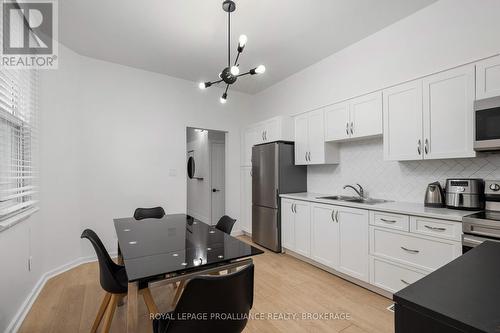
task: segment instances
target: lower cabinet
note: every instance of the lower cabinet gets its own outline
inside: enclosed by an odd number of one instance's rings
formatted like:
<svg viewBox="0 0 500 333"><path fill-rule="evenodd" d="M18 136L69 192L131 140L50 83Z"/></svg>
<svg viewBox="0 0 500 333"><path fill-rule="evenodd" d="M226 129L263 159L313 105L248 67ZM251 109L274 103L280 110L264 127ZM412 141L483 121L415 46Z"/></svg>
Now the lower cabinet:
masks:
<svg viewBox="0 0 500 333"><path fill-rule="evenodd" d="M310 249L311 241L310 237L311 233L310 204L306 202L294 200L282 199L281 219L282 237L282 246L303 256L310 257Z"/></svg>
<svg viewBox="0 0 500 333"><path fill-rule="evenodd" d="M421 278L425 276L427 272L412 268L375 257L371 257L370 260L371 284L388 291L394 293L417 281Z"/></svg>
<svg viewBox="0 0 500 333"><path fill-rule="evenodd" d="M338 249L339 245L339 224L335 219L335 207L331 205L317 204L311 204L311 218L312 222L311 235L311 259L332 268L337 269L339 262L339 253Z"/></svg>

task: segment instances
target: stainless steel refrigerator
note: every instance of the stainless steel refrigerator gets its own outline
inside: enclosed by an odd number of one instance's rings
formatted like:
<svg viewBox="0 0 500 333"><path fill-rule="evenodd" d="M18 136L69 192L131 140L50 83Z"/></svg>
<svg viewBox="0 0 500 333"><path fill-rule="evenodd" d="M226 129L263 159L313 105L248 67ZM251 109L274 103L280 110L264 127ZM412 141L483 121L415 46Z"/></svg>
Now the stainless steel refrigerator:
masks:
<svg viewBox="0 0 500 333"><path fill-rule="evenodd" d="M281 231L280 194L288 193L305 192L307 189L307 170L306 166L296 166L294 163L294 144L289 142L275 142L265 144L257 145L252 148L252 241L273 251L277 252L281 252Z"/></svg>

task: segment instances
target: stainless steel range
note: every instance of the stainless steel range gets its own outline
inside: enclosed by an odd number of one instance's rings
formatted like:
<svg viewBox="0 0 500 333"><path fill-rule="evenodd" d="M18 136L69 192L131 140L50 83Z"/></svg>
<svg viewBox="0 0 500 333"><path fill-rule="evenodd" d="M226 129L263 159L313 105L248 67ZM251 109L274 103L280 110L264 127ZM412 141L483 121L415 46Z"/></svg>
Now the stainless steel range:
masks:
<svg viewBox="0 0 500 333"><path fill-rule="evenodd" d="M463 233L462 239L463 251L464 253L469 250L487 240L496 241L500 242L500 180L486 180L484 189L485 209L486 210L469 215L463 217Z"/></svg>

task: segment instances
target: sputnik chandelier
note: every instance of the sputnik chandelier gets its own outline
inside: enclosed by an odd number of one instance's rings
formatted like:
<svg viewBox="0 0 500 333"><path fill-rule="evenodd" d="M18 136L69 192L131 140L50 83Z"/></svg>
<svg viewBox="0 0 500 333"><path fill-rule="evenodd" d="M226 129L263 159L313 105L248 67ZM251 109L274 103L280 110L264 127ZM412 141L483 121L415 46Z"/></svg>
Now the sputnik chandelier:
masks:
<svg viewBox="0 0 500 333"><path fill-rule="evenodd" d="M227 67L223 69L219 76L219 80L210 82L202 82L198 85L200 89L205 89L213 85L223 82L227 85L224 92L219 101L224 104L227 100L227 93L230 85L234 84L240 76L260 74L265 72L265 65L260 65L244 73L240 74L240 72L238 60L247 42L247 35L240 35L237 50L237 55L233 65L231 65L231 55L230 32L230 18L231 12L235 11L236 6L233 0L225 0L222 5L223 10L228 13L228 30L227 28L228 35L227 39L228 45L228 60Z"/></svg>

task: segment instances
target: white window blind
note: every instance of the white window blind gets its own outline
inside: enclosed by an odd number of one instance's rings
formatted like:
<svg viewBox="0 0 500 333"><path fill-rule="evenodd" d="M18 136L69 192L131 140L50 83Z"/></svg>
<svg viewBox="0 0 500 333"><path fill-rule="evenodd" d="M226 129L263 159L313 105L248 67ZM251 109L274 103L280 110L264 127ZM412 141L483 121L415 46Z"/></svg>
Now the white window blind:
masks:
<svg viewBox="0 0 500 333"><path fill-rule="evenodd" d="M32 70L0 68L0 228L8 221L12 221L15 216L33 211L37 209L38 172L36 163L37 139L38 71Z"/></svg>

